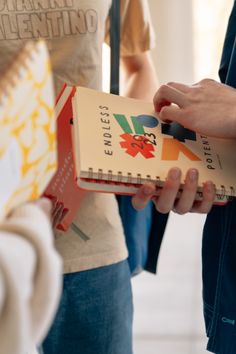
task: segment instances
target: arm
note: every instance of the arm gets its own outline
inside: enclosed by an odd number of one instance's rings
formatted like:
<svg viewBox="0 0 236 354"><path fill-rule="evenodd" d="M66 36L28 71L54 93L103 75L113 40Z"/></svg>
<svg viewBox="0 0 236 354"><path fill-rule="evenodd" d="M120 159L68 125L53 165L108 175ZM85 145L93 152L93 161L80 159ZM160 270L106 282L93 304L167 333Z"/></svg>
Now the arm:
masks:
<svg viewBox="0 0 236 354"><path fill-rule="evenodd" d="M121 66L123 77L123 89L121 93L125 96L129 97L142 99L151 101L156 90L157 84L157 78L154 66L151 57L150 53L151 52L147 51L142 53L130 56L125 56L121 57Z"/></svg>

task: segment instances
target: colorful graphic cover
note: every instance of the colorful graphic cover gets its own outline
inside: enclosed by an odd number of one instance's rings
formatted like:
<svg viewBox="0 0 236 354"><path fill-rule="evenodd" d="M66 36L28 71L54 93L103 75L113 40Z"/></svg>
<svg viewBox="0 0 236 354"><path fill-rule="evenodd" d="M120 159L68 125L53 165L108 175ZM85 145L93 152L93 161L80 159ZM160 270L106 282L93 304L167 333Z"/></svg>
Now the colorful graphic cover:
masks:
<svg viewBox="0 0 236 354"><path fill-rule="evenodd" d="M225 201L235 195L236 181L236 141L212 138L197 134L175 123L171 124L165 124L159 120L152 103L118 96L80 87L77 87L73 100L74 112L74 124L76 143L74 144L76 168L78 183L84 189L126 194L134 194L144 181L152 181L158 186L157 195L164 182L168 171L171 167L178 167L182 170L183 179L188 168L196 168L199 172L199 189L195 199L202 199L202 185L206 180L211 180L215 183L217 190L216 202Z"/></svg>
<svg viewBox="0 0 236 354"><path fill-rule="evenodd" d="M60 224L55 227L61 230L66 231L71 224L79 207L80 203L85 192L79 188L76 182L72 144L72 120L73 116L72 111L72 98L75 92L75 88L64 85L57 99L55 110L56 111L57 125L58 168L56 173L52 179L44 193L44 195L53 201L54 207L63 209L62 214L64 216Z"/></svg>
<svg viewBox="0 0 236 354"><path fill-rule="evenodd" d="M0 195L0 222L15 207L24 202L34 200L40 197L56 170L57 164L56 141L56 127L54 113L55 102L50 62L46 46L42 40L37 42L28 42L20 51L18 55L10 66L5 74L0 80Z"/></svg>

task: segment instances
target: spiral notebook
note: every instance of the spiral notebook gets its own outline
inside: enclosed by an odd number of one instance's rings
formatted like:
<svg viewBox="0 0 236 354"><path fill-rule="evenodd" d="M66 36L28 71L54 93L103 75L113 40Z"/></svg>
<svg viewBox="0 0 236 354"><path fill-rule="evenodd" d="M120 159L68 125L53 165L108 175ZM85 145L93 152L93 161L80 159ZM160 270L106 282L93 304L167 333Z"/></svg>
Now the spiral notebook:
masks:
<svg viewBox="0 0 236 354"><path fill-rule="evenodd" d="M57 165L56 142L56 129L54 115L54 109L55 103L51 68L48 54L46 46L42 40L37 42L28 42L19 52L0 81L0 196L0 221L13 208L24 202L37 199L42 193L55 172Z"/></svg>
<svg viewBox="0 0 236 354"><path fill-rule="evenodd" d="M163 185L169 169L173 167L178 167L183 171L183 179L188 168L197 168L199 172L199 186L196 199L202 199L202 186L205 181L211 180L215 183L217 191L215 202L219 203L224 202L235 196L236 182L236 141L212 138L197 134L175 123L165 124L159 120L157 115L154 111L152 103L95 91L77 86L73 101L74 123L73 127L74 133L74 155L78 185L82 188L89 190L127 194L133 195L144 181L152 181L157 185L156 193L158 194Z"/></svg>

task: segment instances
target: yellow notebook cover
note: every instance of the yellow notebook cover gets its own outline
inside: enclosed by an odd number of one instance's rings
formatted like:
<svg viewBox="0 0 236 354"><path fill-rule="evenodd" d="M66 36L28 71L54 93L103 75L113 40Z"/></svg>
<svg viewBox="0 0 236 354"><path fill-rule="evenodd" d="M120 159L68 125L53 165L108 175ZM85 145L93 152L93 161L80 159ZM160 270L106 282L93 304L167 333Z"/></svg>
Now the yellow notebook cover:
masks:
<svg viewBox="0 0 236 354"><path fill-rule="evenodd" d="M17 56L9 67L5 75L0 80L0 192L0 222L11 209L24 202L37 199L42 193L56 170L57 163L56 148L56 128L54 116L54 109L55 103L51 68L48 54L46 46L42 40L37 42L29 42L22 48Z"/></svg>
<svg viewBox="0 0 236 354"><path fill-rule="evenodd" d="M168 170L173 167L178 167L183 171L183 179L188 168L195 168L199 170L199 188L195 199L202 199L202 185L206 180L211 180L215 183L217 191L216 202L224 201L235 195L236 183L236 140L229 140L212 138L197 134L175 123L165 124L159 120L152 103L95 91L78 86L73 100L74 114L74 134L76 142L74 146L78 183L81 188L118 193L134 194L139 186L146 181L151 181L161 188L167 175Z"/></svg>

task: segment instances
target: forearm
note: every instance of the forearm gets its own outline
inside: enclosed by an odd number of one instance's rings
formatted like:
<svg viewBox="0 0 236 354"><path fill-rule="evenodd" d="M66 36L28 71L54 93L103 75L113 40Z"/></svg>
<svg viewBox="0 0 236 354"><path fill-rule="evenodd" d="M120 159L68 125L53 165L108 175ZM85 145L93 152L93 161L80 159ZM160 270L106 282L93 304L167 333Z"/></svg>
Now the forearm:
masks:
<svg viewBox="0 0 236 354"><path fill-rule="evenodd" d="M157 88L158 84L157 78L154 66L149 52L148 52L132 57L126 57L122 59L123 78L123 82L121 94L128 97L136 98L149 101L152 101Z"/></svg>

